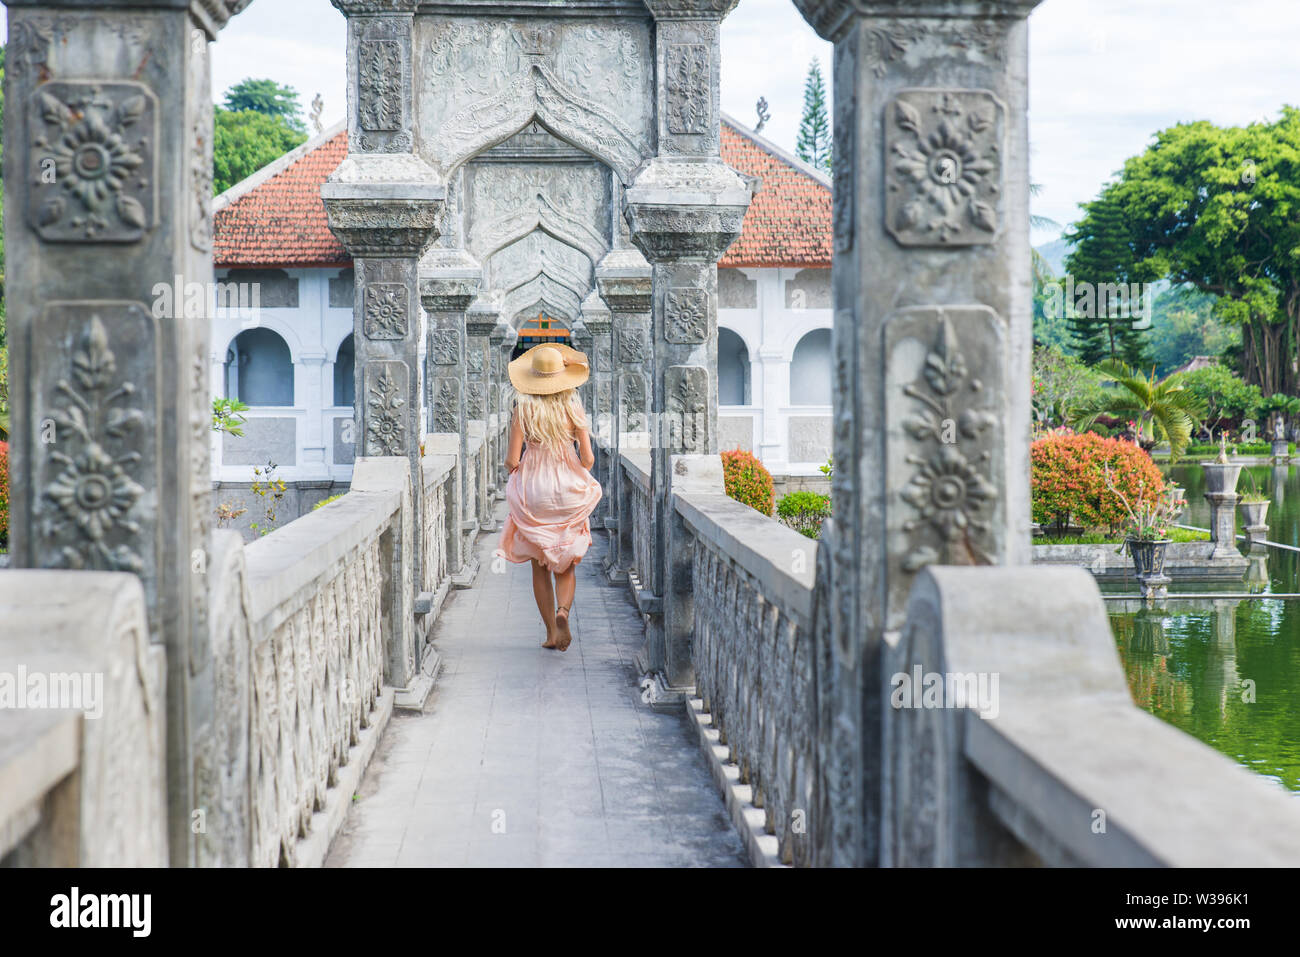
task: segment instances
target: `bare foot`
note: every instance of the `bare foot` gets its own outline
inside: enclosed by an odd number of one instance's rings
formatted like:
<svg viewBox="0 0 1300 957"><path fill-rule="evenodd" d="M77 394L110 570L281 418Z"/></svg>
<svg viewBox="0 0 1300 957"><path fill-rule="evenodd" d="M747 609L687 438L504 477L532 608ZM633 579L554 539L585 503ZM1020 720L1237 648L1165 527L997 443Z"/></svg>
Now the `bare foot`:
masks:
<svg viewBox="0 0 1300 957"><path fill-rule="evenodd" d="M556 646L560 651L566 651L572 640L572 635L569 626L570 608L561 605L556 611L556 627L558 635Z"/></svg>
<svg viewBox="0 0 1300 957"><path fill-rule="evenodd" d="M540 646L543 648L552 650L557 648L557 641L558 635L552 633L550 628L548 626L547 633L547 640Z"/></svg>

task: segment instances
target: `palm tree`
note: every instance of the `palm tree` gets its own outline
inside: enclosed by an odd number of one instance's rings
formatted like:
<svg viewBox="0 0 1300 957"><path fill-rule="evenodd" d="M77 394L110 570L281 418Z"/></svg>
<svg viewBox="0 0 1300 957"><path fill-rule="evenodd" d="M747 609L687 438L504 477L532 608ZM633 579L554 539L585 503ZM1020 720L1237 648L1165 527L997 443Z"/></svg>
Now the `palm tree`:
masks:
<svg viewBox="0 0 1300 957"><path fill-rule="evenodd" d="M1118 387L1075 411L1073 426L1078 431L1088 430L1102 415L1132 418L1136 425L1139 444L1149 451L1160 440L1169 441L1172 461L1177 461L1189 442L1193 431L1205 414L1201 401L1172 377L1160 381L1152 370L1150 378L1116 359L1107 359L1094 367L1102 379L1112 382Z"/></svg>

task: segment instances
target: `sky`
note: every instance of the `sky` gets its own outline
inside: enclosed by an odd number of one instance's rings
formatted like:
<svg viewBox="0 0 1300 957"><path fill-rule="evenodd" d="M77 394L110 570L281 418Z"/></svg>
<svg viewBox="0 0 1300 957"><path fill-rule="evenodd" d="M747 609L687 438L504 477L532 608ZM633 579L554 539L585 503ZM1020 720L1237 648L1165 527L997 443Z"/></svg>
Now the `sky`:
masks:
<svg viewBox="0 0 1300 957"><path fill-rule="evenodd" d="M1179 122L1204 119L1226 126L1273 118L1285 102L1300 103L1300 0L1045 0L1030 17L1030 179L1043 188L1032 201L1033 212L1067 225L1079 216L1078 204L1093 198L1129 156L1140 154L1156 131ZM346 42L345 18L326 0L256 0L227 26L213 50L214 98L245 77L267 77L298 89L305 112L317 92L324 98L324 126L343 119L346 104L343 65ZM811 60L819 60L829 91L831 80L831 48L807 26L789 0L742 0L722 27L722 109L744 124L755 125L755 102L763 95L772 115L762 135L793 151L801 113L804 82ZM1057 230L1034 231L1035 244L1054 239Z"/></svg>

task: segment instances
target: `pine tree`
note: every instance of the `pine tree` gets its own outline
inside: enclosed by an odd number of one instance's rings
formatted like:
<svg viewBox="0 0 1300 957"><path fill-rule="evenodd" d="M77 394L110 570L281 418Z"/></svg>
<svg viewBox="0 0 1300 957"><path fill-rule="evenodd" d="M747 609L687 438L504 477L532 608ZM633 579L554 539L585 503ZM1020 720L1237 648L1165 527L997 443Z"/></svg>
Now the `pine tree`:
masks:
<svg viewBox="0 0 1300 957"><path fill-rule="evenodd" d="M799 158L810 165L829 173L831 169L831 132L826 100L826 91L819 63L815 58L810 65L805 84L803 112L796 149Z"/></svg>
<svg viewBox="0 0 1300 957"><path fill-rule="evenodd" d="M1146 365L1146 343L1143 331L1135 326L1141 322L1138 300L1113 299L1103 294L1107 287L1116 284L1129 288L1135 277L1131 270L1133 259L1131 234L1124 211L1109 187L1095 200L1084 204L1085 216L1065 238L1075 246L1066 262L1066 271L1073 279L1077 290L1089 283L1091 291L1081 315L1076 303L1066 303L1068 321L1078 357L1091 365L1105 359L1120 359L1137 369Z"/></svg>

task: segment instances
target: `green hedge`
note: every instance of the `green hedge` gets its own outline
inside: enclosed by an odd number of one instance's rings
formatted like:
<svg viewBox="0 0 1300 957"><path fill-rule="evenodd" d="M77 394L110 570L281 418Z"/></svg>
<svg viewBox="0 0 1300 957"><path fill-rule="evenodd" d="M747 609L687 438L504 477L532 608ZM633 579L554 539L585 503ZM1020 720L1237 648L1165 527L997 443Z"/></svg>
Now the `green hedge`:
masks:
<svg viewBox="0 0 1300 957"><path fill-rule="evenodd" d="M776 508L778 518L785 524L809 538L819 538L822 522L831 515L831 501L830 496L811 491L802 490L786 494L778 502Z"/></svg>

